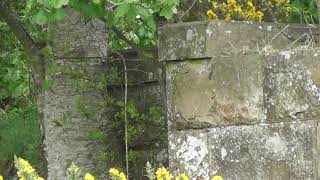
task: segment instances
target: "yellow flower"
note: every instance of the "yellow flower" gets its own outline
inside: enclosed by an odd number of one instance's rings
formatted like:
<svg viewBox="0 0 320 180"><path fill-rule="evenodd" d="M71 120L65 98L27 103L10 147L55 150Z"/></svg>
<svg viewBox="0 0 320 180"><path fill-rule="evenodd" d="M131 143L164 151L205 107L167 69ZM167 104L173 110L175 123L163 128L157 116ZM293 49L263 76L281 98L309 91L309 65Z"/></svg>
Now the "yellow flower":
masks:
<svg viewBox="0 0 320 180"><path fill-rule="evenodd" d="M181 174L177 177L175 177L175 180L189 180L189 177L184 173Z"/></svg>
<svg viewBox="0 0 320 180"><path fill-rule="evenodd" d="M111 168L109 171L109 175L114 178L122 180L127 180L126 175L122 172L121 172L115 168Z"/></svg>
<svg viewBox="0 0 320 180"><path fill-rule="evenodd" d="M18 158L17 162L18 166L21 166L21 169L19 169L18 174L22 174L25 173L30 175L34 173L35 173L35 169L29 164L29 162L21 158Z"/></svg>
<svg viewBox="0 0 320 180"><path fill-rule="evenodd" d="M127 180L126 175L122 172L120 172L119 176L121 180Z"/></svg>
<svg viewBox="0 0 320 180"><path fill-rule="evenodd" d="M162 167L158 168L158 169L156 173L157 179L158 180L170 180L172 175L170 173L166 168Z"/></svg>
<svg viewBox="0 0 320 180"><path fill-rule="evenodd" d="M29 162L21 158L16 158L15 156L15 167L16 167L18 171L17 172L18 177L19 175L19 180L25 180L29 179L38 180L43 180L45 179L39 176L38 175L35 170L29 163Z"/></svg>
<svg viewBox="0 0 320 180"><path fill-rule="evenodd" d="M227 15L226 13L225 20L228 21L232 20L232 17L230 13L228 13Z"/></svg>
<svg viewBox="0 0 320 180"><path fill-rule="evenodd" d="M220 176L214 176L214 178L213 176L211 180L222 180L224 179Z"/></svg>
<svg viewBox="0 0 320 180"><path fill-rule="evenodd" d="M94 180L95 179L94 176L89 173L86 173L84 179L87 180Z"/></svg>
<svg viewBox="0 0 320 180"><path fill-rule="evenodd" d="M257 18L259 22L261 22L264 16L264 14L260 11L258 11L257 14Z"/></svg>
<svg viewBox="0 0 320 180"><path fill-rule="evenodd" d="M109 174L112 175L118 176L120 172L118 172L120 171L115 168L112 168L109 170Z"/></svg>
<svg viewBox="0 0 320 180"><path fill-rule="evenodd" d="M253 8L254 8L253 3L250 1L248 1L247 4L248 7Z"/></svg>
<svg viewBox="0 0 320 180"><path fill-rule="evenodd" d="M0 180L3 180L3 176L0 175Z"/></svg>
<svg viewBox="0 0 320 180"><path fill-rule="evenodd" d="M212 0L212 5L214 10L217 10L219 8L219 4L217 2L213 1Z"/></svg>
<svg viewBox="0 0 320 180"><path fill-rule="evenodd" d="M208 10L207 13L208 18L211 19L217 19L218 18L216 14L211 10Z"/></svg>

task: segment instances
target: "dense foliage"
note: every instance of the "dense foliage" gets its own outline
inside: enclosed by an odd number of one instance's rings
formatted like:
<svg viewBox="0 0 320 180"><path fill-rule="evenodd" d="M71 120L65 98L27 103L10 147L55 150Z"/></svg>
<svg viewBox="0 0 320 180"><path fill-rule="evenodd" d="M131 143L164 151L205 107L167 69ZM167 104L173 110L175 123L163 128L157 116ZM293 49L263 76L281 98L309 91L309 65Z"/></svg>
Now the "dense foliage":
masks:
<svg viewBox="0 0 320 180"><path fill-rule="evenodd" d="M156 17L163 17L170 20L177 11L177 7L179 3L179 0L148 0L144 1L136 0L117 0L113 1L91 0L27 0L27 13L32 21L40 25L42 25L63 19L65 15L63 8L68 5L81 12L85 16L103 19L107 22L106 25L110 27L115 27L124 32L125 36L139 46L143 46L156 45L156 41L155 37L156 31ZM112 43L118 44L119 42L112 41Z"/></svg>
<svg viewBox="0 0 320 180"><path fill-rule="evenodd" d="M23 157L28 157L32 164L40 165L40 161L41 157L40 152L41 151L40 146L41 139L40 135L40 131L38 127L37 114L37 110L36 106L31 103L24 106L18 106L15 108L0 113L0 168L0 172L4 173L10 171L13 165L12 164L13 156L16 155Z"/></svg>
<svg viewBox="0 0 320 180"><path fill-rule="evenodd" d="M38 116L37 109L31 94L32 84L31 75L26 63L27 56L16 39L13 34L5 23L0 22L0 130L0 173L7 173L11 170L13 157L15 155L26 157L34 164L39 164L41 159L40 148L40 131L38 121Z"/></svg>

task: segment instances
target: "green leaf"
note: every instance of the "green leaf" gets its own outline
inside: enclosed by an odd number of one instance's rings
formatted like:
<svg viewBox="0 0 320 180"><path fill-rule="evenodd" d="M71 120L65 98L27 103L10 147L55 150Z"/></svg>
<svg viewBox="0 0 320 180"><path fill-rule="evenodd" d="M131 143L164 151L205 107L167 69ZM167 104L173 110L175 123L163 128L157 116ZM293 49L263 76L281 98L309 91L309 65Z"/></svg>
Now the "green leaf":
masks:
<svg viewBox="0 0 320 180"><path fill-rule="evenodd" d="M102 1L98 0L93 0L94 5L95 4L98 4Z"/></svg>
<svg viewBox="0 0 320 180"><path fill-rule="evenodd" d="M73 8L77 10L85 16L90 17L99 17L104 16L106 15L106 11L104 9L100 4L96 4L92 2L87 3L86 1L82 0L70 0L70 1L69 5L73 7Z"/></svg>
<svg viewBox="0 0 320 180"><path fill-rule="evenodd" d="M86 135L88 139L93 140L98 140L102 141L104 137L105 137L103 132L100 130L96 128L93 128L89 130Z"/></svg>
<svg viewBox="0 0 320 180"><path fill-rule="evenodd" d="M128 12L130 8L130 5L126 4L122 4L118 6L117 7L115 10L115 18L117 18L124 17Z"/></svg>
<svg viewBox="0 0 320 180"><path fill-rule="evenodd" d="M42 0L42 4L47 7L50 8L57 8L57 9L69 4L69 0Z"/></svg>
<svg viewBox="0 0 320 180"><path fill-rule="evenodd" d="M64 19L64 18L66 15L63 9L55 9L53 12L53 13L50 17L52 21L59 21L63 19Z"/></svg>
<svg viewBox="0 0 320 180"><path fill-rule="evenodd" d="M140 1L138 0L126 0L123 2L128 3L138 3Z"/></svg>
<svg viewBox="0 0 320 180"><path fill-rule="evenodd" d="M150 31L156 31L156 24L153 18L148 18L146 22L148 27L152 30Z"/></svg>
<svg viewBox="0 0 320 180"><path fill-rule="evenodd" d="M43 10L41 10L37 12L32 18L33 21L38 24L42 25L48 23L49 18L47 17L47 13Z"/></svg>
<svg viewBox="0 0 320 180"><path fill-rule="evenodd" d="M171 19L173 16L174 12L171 6L166 6L161 10L160 15L161 16L165 17L167 19Z"/></svg>

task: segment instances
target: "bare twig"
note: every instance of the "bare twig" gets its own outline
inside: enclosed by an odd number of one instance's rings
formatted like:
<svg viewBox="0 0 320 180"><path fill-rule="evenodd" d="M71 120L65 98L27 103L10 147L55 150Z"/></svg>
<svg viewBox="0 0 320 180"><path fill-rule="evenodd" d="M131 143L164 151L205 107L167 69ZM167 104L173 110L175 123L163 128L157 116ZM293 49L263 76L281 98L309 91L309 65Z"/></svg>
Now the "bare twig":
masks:
<svg viewBox="0 0 320 180"><path fill-rule="evenodd" d="M272 41L286 29L290 26L288 24L286 27L282 29L270 40L269 44L271 44Z"/></svg>
<svg viewBox="0 0 320 180"><path fill-rule="evenodd" d="M295 40L295 38L283 31L281 31L281 28L283 27L280 26L278 21L275 15L272 10L269 6L268 4L269 0L262 0L262 2L266 8L268 13L271 15L273 21L276 25L277 27L280 31L288 40L293 41Z"/></svg>
<svg viewBox="0 0 320 180"><path fill-rule="evenodd" d="M182 22L182 18L192 9L196 2L196 0L193 0L193 2L186 12L182 15L179 17L180 22Z"/></svg>
<svg viewBox="0 0 320 180"><path fill-rule="evenodd" d="M125 113L124 111L125 115L125 138L126 154L126 167L127 175L127 179L129 179L129 170L128 153L128 130L127 113L127 91L128 87L126 86L128 86L127 73L127 69L126 64L124 59L123 62L123 63L125 71L125 104L124 102L125 106Z"/></svg>
<svg viewBox="0 0 320 180"><path fill-rule="evenodd" d="M118 52L115 51L115 53L119 55L122 59L125 75L125 89L124 106L124 112L125 130L125 147L126 169L127 179L129 179L129 168L128 151L128 128L127 111L127 104L128 86L128 79L127 68L126 63L122 54Z"/></svg>

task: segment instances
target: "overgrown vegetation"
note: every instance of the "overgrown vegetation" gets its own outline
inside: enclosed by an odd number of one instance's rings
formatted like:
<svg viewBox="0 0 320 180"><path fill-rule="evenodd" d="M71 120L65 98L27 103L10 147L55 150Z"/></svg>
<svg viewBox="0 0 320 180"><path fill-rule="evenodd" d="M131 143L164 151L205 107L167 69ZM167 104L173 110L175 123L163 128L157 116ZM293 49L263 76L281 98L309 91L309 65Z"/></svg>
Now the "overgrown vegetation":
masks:
<svg viewBox="0 0 320 180"><path fill-rule="evenodd" d="M13 166L12 161L14 155L16 155L29 158L30 162L37 165L37 166L41 165L41 153L40 144L41 140L39 127L37 119L38 119L36 106L32 103L24 105L26 107L16 107L1 113L0 118L0 172L3 174L10 172Z"/></svg>
<svg viewBox="0 0 320 180"><path fill-rule="evenodd" d="M38 166L42 166L41 159L41 154L40 141L41 143L40 131L38 121L38 114L36 106L30 90L33 84L31 79L29 70L26 64L27 57L25 53L21 48L20 45L6 24L0 21L0 130L0 173L8 175L13 168L13 156L16 155L25 157Z"/></svg>
<svg viewBox="0 0 320 180"><path fill-rule="evenodd" d="M209 1L213 6L207 11L208 19L224 19L229 21L232 20L241 20L266 21L274 21L274 17L278 22L293 22L314 24L319 22L318 17L317 7L316 0L272 0L268 1L252 0L228 0L224 1L210 0Z"/></svg>
<svg viewBox="0 0 320 180"><path fill-rule="evenodd" d="M134 0L117 0L113 1L91 0L35 0L13 1L1 0L0 5L0 120L0 173L8 175L13 166L13 155L24 157L37 167L43 167L41 160L41 140L36 102L41 100L36 98L37 93L48 89L49 80L43 79L38 80L37 76L43 78L41 71L44 59L48 62L54 62L53 54L48 47L52 42L47 26L51 23L59 22L64 19L66 15L64 8L68 6L75 9L88 18L97 18L104 22L110 31L108 46L110 52L125 48L130 48L140 51L138 48L157 45L156 31L159 21L170 19L176 14L179 0L148 0L144 1ZM123 69L111 66L107 74L103 72L96 77L89 77L90 81L82 79L89 74L81 69L76 69L65 66L61 71L74 79L78 89L90 89L102 99L88 106L86 97L82 96L77 99L78 107L84 118L95 118L100 113L101 127L89 130L86 137L90 140L110 143L111 136L118 142L119 148L108 153L100 152L96 158L104 162L113 162L120 167L124 167L125 162L123 158L124 148L124 113L128 115L128 127L129 157L130 163L135 167L136 163L146 154L137 148L137 143L143 139L164 141L166 137L166 129L160 108L152 107L142 112L133 100L129 100L124 111L125 104L122 97L111 97L105 91L109 84L123 86L124 82L120 75ZM316 0L272 0L265 4L258 0L224 0L214 1L210 0L210 4L207 14L210 19L272 21L274 16L279 22L319 23L317 12ZM13 17L17 18L16 27L12 26L5 13L12 13ZM144 130L158 127L160 134L150 134ZM49 71L57 71L53 66L49 66ZM20 34L19 29L27 34ZM104 133L107 128L110 134ZM62 126L63 122L55 122ZM137 170L132 168L131 172ZM105 170L100 166L101 171Z"/></svg>

